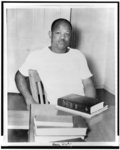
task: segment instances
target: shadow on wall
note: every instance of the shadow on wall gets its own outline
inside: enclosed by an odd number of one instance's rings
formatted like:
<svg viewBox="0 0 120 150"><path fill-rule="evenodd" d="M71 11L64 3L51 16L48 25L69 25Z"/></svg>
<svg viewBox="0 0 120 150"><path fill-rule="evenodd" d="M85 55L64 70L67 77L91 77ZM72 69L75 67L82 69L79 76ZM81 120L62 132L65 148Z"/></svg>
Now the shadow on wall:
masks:
<svg viewBox="0 0 120 150"><path fill-rule="evenodd" d="M93 75L92 79L95 86L96 88L97 84L97 83L100 79L98 79L100 77L96 74L98 74L96 68L95 67L95 63L94 65L95 61L94 63L93 61L90 57L86 57L88 65L88 66L90 70ZM99 80L97 81L95 80Z"/></svg>
<svg viewBox="0 0 120 150"><path fill-rule="evenodd" d="M77 27L73 27L72 36L70 46L72 48L78 49L78 47L80 51L81 49L83 36L82 38L82 30L78 29ZM97 73L93 66L95 66L93 60L83 52L87 60L88 66L92 74L97 74ZM97 84L95 78L92 78L93 81L95 85Z"/></svg>
<svg viewBox="0 0 120 150"><path fill-rule="evenodd" d="M81 39L82 34L80 33L83 31L79 31L81 30L75 27L73 27L72 36L71 40L70 47L77 49L79 47L80 50L81 41L82 37Z"/></svg>

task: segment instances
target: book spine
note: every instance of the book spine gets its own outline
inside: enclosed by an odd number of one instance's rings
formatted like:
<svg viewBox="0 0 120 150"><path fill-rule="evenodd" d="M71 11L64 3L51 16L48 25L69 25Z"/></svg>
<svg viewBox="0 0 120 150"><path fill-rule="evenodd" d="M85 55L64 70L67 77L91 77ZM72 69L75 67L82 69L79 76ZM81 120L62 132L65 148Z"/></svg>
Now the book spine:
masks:
<svg viewBox="0 0 120 150"><path fill-rule="evenodd" d="M90 107L86 106L82 104L75 103L64 99L58 99L58 105L63 107L75 110L87 113L90 113Z"/></svg>

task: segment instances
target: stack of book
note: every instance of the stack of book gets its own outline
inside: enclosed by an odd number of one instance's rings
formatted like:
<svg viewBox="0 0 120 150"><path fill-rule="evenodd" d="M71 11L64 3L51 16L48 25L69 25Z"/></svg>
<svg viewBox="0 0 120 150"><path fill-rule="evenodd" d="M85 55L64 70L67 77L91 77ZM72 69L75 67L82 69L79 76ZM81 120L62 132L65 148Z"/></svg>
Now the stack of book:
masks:
<svg viewBox="0 0 120 150"><path fill-rule="evenodd" d="M43 144L47 142L47 143L50 142L69 141L73 139L73 140L84 141L85 137L87 133L87 129L88 127L86 122L82 117L78 116L73 117L69 115L44 115L40 114L42 115L36 115L34 118L34 134L35 142L38 142Z"/></svg>
<svg viewBox="0 0 120 150"><path fill-rule="evenodd" d="M106 104L102 101L100 101L97 99L85 96L83 96L75 94L71 94L67 95L58 99L57 104L57 106L56 106L58 110L60 110L71 113L77 115L79 115L83 117L90 118L98 114L99 114L107 109L108 109L108 105L104 105Z"/></svg>

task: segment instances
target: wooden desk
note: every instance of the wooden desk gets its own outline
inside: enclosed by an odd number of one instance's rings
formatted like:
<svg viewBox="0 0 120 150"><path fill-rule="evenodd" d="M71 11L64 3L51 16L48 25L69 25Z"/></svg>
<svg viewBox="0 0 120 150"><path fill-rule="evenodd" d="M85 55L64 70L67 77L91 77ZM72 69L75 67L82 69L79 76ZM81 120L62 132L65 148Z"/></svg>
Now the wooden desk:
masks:
<svg viewBox="0 0 120 150"><path fill-rule="evenodd" d="M90 142L114 142L115 140L115 106L109 106L108 110L107 110L104 112L88 120L87 121L89 125L90 131L88 134L87 141Z"/></svg>
<svg viewBox="0 0 120 150"><path fill-rule="evenodd" d="M114 142L115 140L115 108L114 106L110 106L109 109L102 113L90 119L86 119L86 120L88 123L90 131L89 130L88 136L86 140L88 142L110 142L110 141ZM30 118L29 141L30 142L34 142L34 133L33 128L34 124L33 123L33 119L34 115L36 115L42 113L42 115L46 114L50 115L55 114L59 115L60 114L65 114L65 112L59 111L53 106L48 105L34 104L32 106L31 104Z"/></svg>
<svg viewBox="0 0 120 150"><path fill-rule="evenodd" d="M15 110L9 110L8 113L8 129L29 129L29 111L21 110L22 111L18 110L19 111Z"/></svg>
<svg viewBox="0 0 120 150"><path fill-rule="evenodd" d="M7 137L8 141L9 142L28 142L28 138L29 122L29 111L23 110L9 110L8 113L8 139Z"/></svg>

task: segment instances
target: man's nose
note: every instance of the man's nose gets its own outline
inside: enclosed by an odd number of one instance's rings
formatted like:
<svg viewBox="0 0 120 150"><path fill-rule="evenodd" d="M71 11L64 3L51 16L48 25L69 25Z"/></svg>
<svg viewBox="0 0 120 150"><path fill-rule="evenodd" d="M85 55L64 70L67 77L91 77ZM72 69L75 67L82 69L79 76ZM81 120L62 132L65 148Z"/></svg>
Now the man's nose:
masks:
<svg viewBox="0 0 120 150"><path fill-rule="evenodd" d="M61 34L61 39L65 39L65 35L63 34Z"/></svg>

